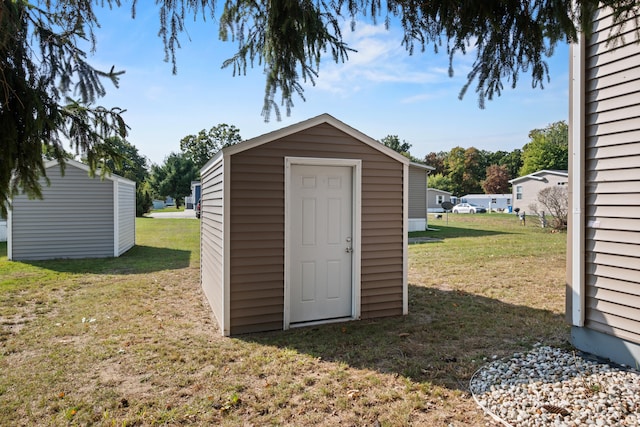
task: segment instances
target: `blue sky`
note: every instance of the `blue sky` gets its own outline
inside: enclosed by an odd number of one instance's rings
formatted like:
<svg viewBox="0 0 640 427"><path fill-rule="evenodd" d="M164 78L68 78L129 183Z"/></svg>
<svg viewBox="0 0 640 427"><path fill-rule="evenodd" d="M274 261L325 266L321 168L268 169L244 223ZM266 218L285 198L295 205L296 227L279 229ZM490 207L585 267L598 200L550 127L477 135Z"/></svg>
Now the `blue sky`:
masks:
<svg viewBox="0 0 640 427"><path fill-rule="evenodd" d="M568 118L568 46L560 46L549 62L551 80L543 90L531 88L531 78L523 73L514 91L507 83L502 95L487 103L485 109L480 109L472 86L462 101L457 98L474 56L457 56L454 61L454 77L448 77L448 56L444 53L435 54L432 50L410 56L400 44L402 35L399 26L388 29L361 21L353 33L346 21L343 35L348 44L359 52L351 53L346 63L323 62L315 85L305 84L306 102L296 97L291 117L284 115L279 123L274 117L266 124L261 115L264 91L264 77L261 67L248 69L246 76L232 76L232 68L222 69L222 62L234 54L236 44L218 40L218 23L209 19L206 23L187 19L187 35L183 33L177 57L178 74L172 75L172 65L164 61L163 43L158 36L159 21L157 6L139 2L135 21L131 19L129 6L98 12L101 28L97 29L97 50L89 58L91 63L104 69L125 70L118 90L107 84L107 95L96 103L108 107L117 106L128 110L123 116L131 128L128 140L153 163L160 164L170 152L179 152L179 141L185 136L224 123L236 126L245 140L323 113L327 113L377 140L392 134L412 144L411 154L419 159L432 151L448 151L455 146L470 147L492 151L520 148L527 143L529 131Z"/></svg>

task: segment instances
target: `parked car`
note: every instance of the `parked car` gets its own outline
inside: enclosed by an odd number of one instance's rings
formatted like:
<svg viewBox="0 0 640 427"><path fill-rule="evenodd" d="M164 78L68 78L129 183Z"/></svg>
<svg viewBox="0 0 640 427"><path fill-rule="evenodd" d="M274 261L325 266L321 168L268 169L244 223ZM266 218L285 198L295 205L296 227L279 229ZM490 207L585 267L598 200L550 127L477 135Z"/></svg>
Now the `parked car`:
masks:
<svg viewBox="0 0 640 427"><path fill-rule="evenodd" d="M201 200L198 200L198 202L195 209L196 218L200 218L201 214Z"/></svg>
<svg viewBox="0 0 640 427"><path fill-rule="evenodd" d="M486 208L483 207L472 203L461 203L454 206L452 212L457 214L458 213L469 213L473 214L478 213L485 213L487 212Z"/></svg>

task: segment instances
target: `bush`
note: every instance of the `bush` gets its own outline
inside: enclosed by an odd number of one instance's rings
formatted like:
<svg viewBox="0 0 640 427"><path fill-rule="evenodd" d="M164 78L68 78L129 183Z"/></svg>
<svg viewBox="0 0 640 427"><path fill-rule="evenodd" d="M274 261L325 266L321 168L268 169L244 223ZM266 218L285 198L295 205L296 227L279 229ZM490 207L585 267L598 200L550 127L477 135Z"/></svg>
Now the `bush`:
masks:
<svg viewBox="0 0 640 427"><path fill-rule="evenodd" d="M153 205L153 202L149 192L142 189L139 185L136 190L136 217L142 217L146 213L150 212Z"/></svg>
<svg viewBox="0 0 640 427"><path fill-rule="evenodd" d="M551 225L555 230L563 230L567 228L568 218L568 191L566 186L550 186L543 189L538 192L537 200L543 207L543 212L545 212L552 216ZM537 203L529 206L532 211L539 215L542 213L538 211Z"/></svg>

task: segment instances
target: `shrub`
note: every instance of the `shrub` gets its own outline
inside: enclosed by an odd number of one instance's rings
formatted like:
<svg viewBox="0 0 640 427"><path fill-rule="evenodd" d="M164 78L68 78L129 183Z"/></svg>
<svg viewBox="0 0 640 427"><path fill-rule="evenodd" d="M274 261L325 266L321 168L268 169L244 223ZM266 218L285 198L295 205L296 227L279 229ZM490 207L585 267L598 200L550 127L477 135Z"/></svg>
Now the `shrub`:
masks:
<svg viewBox="0 0 640 427"><path fill-rule="evenodd" d="M566 186L550 186L543 189L538 192L537 200L544 207L542 212L538 211L538 207L536 203L529 206L532 211L539 215L545 212L552 216L551 226L557 230L563 230L567 228L568 214L568 192Z"/></svg>

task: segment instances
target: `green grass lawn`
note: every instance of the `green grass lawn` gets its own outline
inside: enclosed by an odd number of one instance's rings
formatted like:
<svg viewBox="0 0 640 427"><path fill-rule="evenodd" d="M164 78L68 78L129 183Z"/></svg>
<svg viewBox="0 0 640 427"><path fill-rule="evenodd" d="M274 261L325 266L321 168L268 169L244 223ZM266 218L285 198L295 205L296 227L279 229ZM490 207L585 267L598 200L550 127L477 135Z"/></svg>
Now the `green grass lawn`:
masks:
<svg viewBox="0 0 640 427"><path fill-rule="evenodd" d="M157 209L153 209L150 211L154 213L167 212L181 212L185 210L185 207L186 206L182 205L178 208L175 207L177 206L166 206L163 208Z"/></svg>
<svg viewBox="0 0 640 427"><path fill-rule="evenodd" d="M2 425L320 425L445 426L492 425L468 395L468 379L486 360L530 348L536 341L564 347L569 329L563 320L566 235L537 227L532 220L523 228L513 214L449 215L448 221L429 219L429 226L440 230L414 234L438 239L409 246L409 315L225 338L221 337L199 285L199 220L137 218L137 246L118 259L8 262L5 244L0 244L0 418Z"/></svg>

